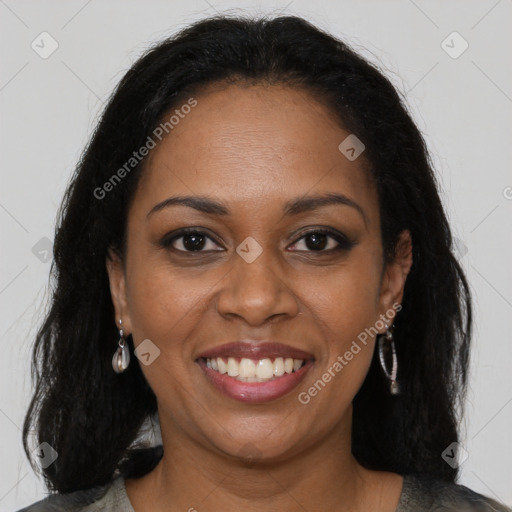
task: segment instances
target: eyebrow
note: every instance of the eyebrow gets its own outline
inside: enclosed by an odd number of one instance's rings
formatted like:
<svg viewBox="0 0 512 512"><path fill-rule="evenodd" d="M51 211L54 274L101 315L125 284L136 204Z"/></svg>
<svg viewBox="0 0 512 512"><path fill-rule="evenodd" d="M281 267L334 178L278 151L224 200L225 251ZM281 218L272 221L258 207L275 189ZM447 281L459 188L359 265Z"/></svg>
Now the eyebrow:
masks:
<svg viewBox="0 0 512 512"><path fill-rule="evenodd" d="M367 220L366 214L360 205L345 195L336 193L327 193L319 195L302 196L286 202L283 208L284 213L282 217L297 215L301 213L313 211L326 206L335 205L342 205L351 207L360 213L366 224ZM169 207L179 205L186 206L207 214L212 215L225 216L230 215L230 211L223 203L205 196L176 196L168 198L154 206L147 215L148 218L155 213Z"/></svg>

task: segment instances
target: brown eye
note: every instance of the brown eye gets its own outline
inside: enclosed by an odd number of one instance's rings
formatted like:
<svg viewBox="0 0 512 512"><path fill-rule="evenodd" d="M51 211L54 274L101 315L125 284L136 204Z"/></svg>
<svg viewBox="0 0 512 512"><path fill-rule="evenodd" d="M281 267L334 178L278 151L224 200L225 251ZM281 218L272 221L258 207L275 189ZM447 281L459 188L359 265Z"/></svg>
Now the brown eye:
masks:
<svg viewBox="0 0 512 512"><path fill-rule="evenodd" d="M181 230L170 237L168 236L163 239L160 244L164 247L171 247L175 250L181 252L205 252L213 250L218 250L214 247L218 247L211 237L207 236L206 233L196 230Z"/></svg>
<svg viewBox="0 0 512 512"><path fill-rule="evenodd" d="M347 237L340 233L329 230L315 230L307 233L300 238L294 245L296 246L300 241L304 240L304 246L306 247L305 251L318 252L327 252L341 250L348 250L354 246L355 242L348 239Z"/></svg>
<svg viewBox="0 0 512 512"><path fill-rule="evenodd" d="M206 243L206 237L199 233L190 233L192 234L187 234L180 237L178 239L182 239L181 243L185 250L190 251L200 251L205 247Z"/></svg>
<svg viewBox="0 0 512 512"><path fill-rule="evenodd" d="M329 238L333 241L331 237L322 233L313 233L304 237L305 245L311 250L322 250L329 246ZM334 241L336 245L338 243Z"/></svg>

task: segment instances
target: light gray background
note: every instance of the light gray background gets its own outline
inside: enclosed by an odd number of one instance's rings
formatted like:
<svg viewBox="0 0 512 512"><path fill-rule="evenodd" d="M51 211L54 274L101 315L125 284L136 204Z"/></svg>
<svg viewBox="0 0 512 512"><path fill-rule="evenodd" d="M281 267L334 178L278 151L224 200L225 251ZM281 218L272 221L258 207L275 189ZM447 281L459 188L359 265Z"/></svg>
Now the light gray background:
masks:
<svg viewBox="0 0 512 512"><path fill-rule="evenodd" d="M148 45L199 18L235 7L249 13L291 13L301 15L345 40L368 57L380 61L397 87L406 94L414 117L425 134L438 171L445 204L460 246L460 259L467 272L475 298L475 341L463 444L469 455L462 465L461 483L512 506L512 395L511 356L512 268L511 215L512 211L511 134L512 93L510 60L512 0L452 1L441 0L357 1L228 2L219 0L141 1L28 1L0 0L1 66L0 74L1 154L0 224L1 228L0 303L0 447L0 511L16 510L44 496L44 487L29 468L21 446L21 426L30 395L29 360L35 330L44 312L50 261L45 262L45 238L52 239L57 208L72 170L95 124L102 105L129 66ZM60 47L44 60L30 46L43 30L49 32ZM454 60L440 44L455 30L470 44L467 50ZM447 41L452 53L461 49L463 42L452 35Z"/></svg>

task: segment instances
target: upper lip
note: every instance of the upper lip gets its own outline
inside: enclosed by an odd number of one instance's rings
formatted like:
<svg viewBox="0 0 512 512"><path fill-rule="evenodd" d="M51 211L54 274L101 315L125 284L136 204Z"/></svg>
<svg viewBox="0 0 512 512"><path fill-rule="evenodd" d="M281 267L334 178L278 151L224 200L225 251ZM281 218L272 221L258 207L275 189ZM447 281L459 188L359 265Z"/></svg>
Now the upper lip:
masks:
<svg viewBox="0 0 512 512"><path fill-rule="evenodd" d="M282 357L305 360L313 359L313 355L304 351L285 344L271 341L261 341L257 342L251 341L235 341L211 348L201 353L197 358L236 357L260 360L258 359Z"/></svg>

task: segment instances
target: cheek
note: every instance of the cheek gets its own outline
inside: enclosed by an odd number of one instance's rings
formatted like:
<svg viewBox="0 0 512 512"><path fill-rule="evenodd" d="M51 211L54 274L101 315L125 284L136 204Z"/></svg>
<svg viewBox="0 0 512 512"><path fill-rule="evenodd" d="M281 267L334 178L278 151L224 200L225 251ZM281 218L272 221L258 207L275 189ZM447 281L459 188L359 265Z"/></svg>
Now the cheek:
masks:
<svg viewBox="0 0 512 512"><path fill-rule="evenodd" d="M205 288L199 285L200 280L193 281L180 278L163 263L134 265L130 274L129 305L133 328L132 337L136 349L147 338L158 348L158 355L149 365L141 364L141 369L151 388L155 390L159 400L167 401L171 396L174 403L166 405L177 407L181 410L185 410L183 391L184 383L194 384L190 379L190 365L192 361L192 347L188 340L194 337L198 323L198 316L202 315L205 292ZM165 388L169 393L161 393Z"/></svg>
<svg viewBox="0 0 512 512"><path fill-rule="evenodd" d="M155 343L167 347L177 347L171 341L179 338L181 332L194 321L194 318L201 309L205 296L205 287L201 280L185 279L166 265L161 263L148 264L142 262L138 265L135 260L128 277L130 284L128 294L130 312L133 328L134 342L147 338L152 339Z"/></svg>
<svg viewBox="0 0 512 512"><path fill-rule="evenodd" d="M311 299L310 304L311 309L316 312L324 323L331 327L332 331L342 335L343 339L356 336L364 329L374 324L378 317L380 278L379 270L371 255L367 253L353 258L352 263L329 273L322 282L311 283L311 291L315 288L316 292L310 294Z"/></svg>
<svg viewBox="0 0 512 512"><path fill-rule="evenodd" d="M330 390L342 404L344 397L351 399L363 382L372 359L375 340L375 324L379 317L378 303L380 278L379 266L370 251L353 258L352 263L338 272L333 272L318 289L308 306L315 316L315 323L323 328L323 334L327 342L325 351L318 362L326 380L333 383Z"/></svg>
<svg viewBox="0 0 512 512"><path fill-rule="evenodd" d="M337 278L333 277L323 288L324 292L318 294L314 297L315 303L309 306L316 316L313 321L323 331L322 336L325 341L324 348L317 361L317 370L304 384L300 391L299 400L301 404L309 404L313 414L324 415L326 406L330 412L329 417L333 422L347 409L363 383L371 363L375 345L375 339L371 327L375 325L379 313L376 306L377 280L368 273L362 275L354 273Z"/></svg>

